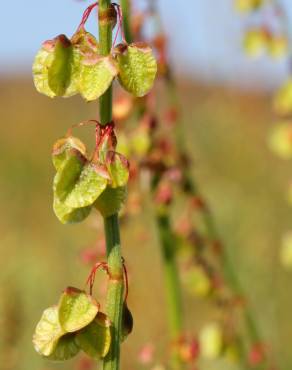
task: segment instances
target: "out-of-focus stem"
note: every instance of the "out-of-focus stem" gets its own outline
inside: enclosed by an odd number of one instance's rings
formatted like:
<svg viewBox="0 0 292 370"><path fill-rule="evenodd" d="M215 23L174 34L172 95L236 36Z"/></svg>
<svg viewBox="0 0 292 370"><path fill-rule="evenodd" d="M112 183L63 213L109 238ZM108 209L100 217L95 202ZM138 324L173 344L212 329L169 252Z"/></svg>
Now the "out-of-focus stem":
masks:
<svg viewBox="0 0 292 370"><path fill-rule="evenodd" d="M156 209L156 221L159 237L161 250L165 284L166 300L168 320L168 324L172 343L174 346L174 350L172 354L172 364L174 369L182 369L183 365L177 352L177 348L178 342L182 335L183 328L182 302L180 281L176 259L176 245L169 216L167 212Z"/></svg>

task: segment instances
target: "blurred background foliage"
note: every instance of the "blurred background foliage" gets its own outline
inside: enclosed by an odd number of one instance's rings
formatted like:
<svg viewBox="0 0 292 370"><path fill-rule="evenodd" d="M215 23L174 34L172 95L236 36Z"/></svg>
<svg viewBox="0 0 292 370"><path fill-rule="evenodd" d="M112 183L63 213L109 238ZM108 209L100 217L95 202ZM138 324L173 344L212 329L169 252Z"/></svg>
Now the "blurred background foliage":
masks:
<svg viewBox="0 0 292 370"><path fill-rule="evenodd" d="M0 369L13 370L90 369L90 365L80 357L65 364L53 364L45 361L36 354L31 343L32 333L43 309L52 304L67 285L83 288L90 267L80 261L83 249L94 245L97 235L97 220L94 214L82 225L62 226L53 214L51 185L54 171L50 158L52 144L73 124L96 116L97 108L96 103L86 104L79 98L51 100L36 93L30 76L18 72L8 74L4 72L0 77L0 110L1 114L0 157L1 168L0 197L2 208L0 227L1 248L0 273ZM267 146L267 137L272 125L271 96L259 88L242 90L216 81L203 82L197 79L195 69L188 79L179 77L179 91L187 140L185 144L191 152L194 160L193 172L214 213L217 226L242 283L261 332L272 350L279 367L285 370L291 368L292 358L290 347L292 336L290 321L292 301L290 292L291 274L283 269L279 260L279 249L283 232L290 228L292 212L286 201L286 185L290 180L290 164L275 157ZM134 331L123 346L123 369L143 369L138 362L138 352L145 343L153 343L161 360L167 346L165 313L163 307L164 297L158 245L151 214L151 206L122 227L123 246L130 273L130 289L129 303L135 318ZM215 309L193 297L186 295L184 299L189 331L195 333L216 315ZM236 364L224 360L202 364L202 369L238 369Z"/></svg>

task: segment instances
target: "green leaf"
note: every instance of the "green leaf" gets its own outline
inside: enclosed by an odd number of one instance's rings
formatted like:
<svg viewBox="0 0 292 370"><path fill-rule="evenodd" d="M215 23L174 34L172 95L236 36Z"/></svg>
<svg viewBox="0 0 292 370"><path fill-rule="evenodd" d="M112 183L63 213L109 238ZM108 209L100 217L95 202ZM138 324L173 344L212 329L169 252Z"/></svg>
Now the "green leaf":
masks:
<svg viewBox="0 0 292 370"><path fill-rule="evenodd" d="M123 306L122 326L122 334L121 339L123 342L132 331L133 329L133 317L131 312L128 307L126 303L124 303Z"/></svg>
<svg viewBox="0 0 292 370"><path fill-rule="evenodd" d="M108 217L114 214L119 212L122 206L125 202L127 193L126 188L127 187L119 187L113 188L109 186L107 186L107 187L104 191L97 199L94 204L95 208L100 212L103 217Z"/></svg>
<svg viewBox="0 0 292 370"><path fill-rule="evenodd" d="M58 170L61 166L64 161L67 157L68 156L70 156L70 151L71 149L75 149L81 153L85 158L86 156L86 148L82 141L75 137L71 136L63 138L60 139L54 144L52 152L52 159L55 169Z"/></svg>
<svg viewBox="0 0 292 370"><path fill-rule="evenodd" d="M75 209L67 205L66 204L65 202L61 202L55 195L54 198L53 207L55 214L61 223L66 224L74 223L78 223L82 221L87 218L90 213L92 207L90 206Z"/></svg>
<svg viewBox="0 0 292 370"><path fill-rule="evenodd" d="M106 160L106 164L111 180L111 187L115 188L116 187L123 187L128 183L129 175L129 164L126 158L122 155L118 153L111 151L110 150L107 154Z"/></svg>
<svg viewBox="0 0 292 370"><path fill-rule="evenodd" d="M145 95L149 92L153 85L157 71L157 64L151 48L147 45L143 43L137 43L129 45L121 45L117 47L117 58L119 70L118 78L120 83L125 90L137 97L141 97Z"/></svg>
<svg viewBox="0 0 292 370"><path fill-rule="evenodd" d="M70 84L71 79L71 75L73 55L73 48L69 39L64 35L59 35L56 39L54 50L54 56L53 61L48 71L48 84L51 90L58 96L62 96L65 94L66 90Z"/></svg>
<svg viewBox="0 0 292 370"><path fill-rule="evenodd" d="M74 332L79 330L83 328L93 321L99 309L99 305L91 296L80 290L72 287L68 287L64 292L61 297L59 303L59 321L61 326L65 332Z"/></svg>
<svg viewBox="0 0 292 370"><path fill-rule="evenodd" d="M106 57L101 57L96 54L82 60L82 63L80 75L79 89L80 93L87 101L91 101L96 99L100 97L108 89L118 72L114 60L110 56Z"/></svg>
<svg viewBox="0 0 292 370"><path fill-rule="evenodd" d="M59 323L58 314L58 306L54 306L49 308L44 311L40 321L37 325L33 338L33 342L35 350L40 354L44 356L48 356L52 354L56 347L59 339L64 333Z"/></svg>
<svg viewBox="0 0 292 370"><path fill-rule="evenodd" d="M75 340L76 335L74 334L76 333L69 333L71 334L66 334L60 338L54 350L47 358L48 359L52 361L63 361L68 360L77 355L80 349Z"/></svg>
<svg viewBox="0 0 292 370"><path fill-rule="evenodd" d="M111 340L111 336L110 323L106 315L102 313L98 313L97 317L95 318L93 322L79 332L77 333L76 340L81 349L91 357L95 359L104 358L107 354L110 348Z"/></svg>
<svg viewBox="0 0 292 370"><path fill-rule="evenodd" d="M98 171L98 167L94 164L88 163L83 168L79 178L72 189L68 195L66 199L66 205L76 208L92 205L95 201L105 189L107 184L107 179Z"/></svg>
<svg viewBox="0 0 292 370"><path fill-rule="evenodd" d="M52 98L56 96L55 92L50 88L48 81L48 71L52 63L54 58L53 47L51 41L43 44L42 48L37 52L33 65L33 77L35 86L37 91L48 96Z"/></svg>

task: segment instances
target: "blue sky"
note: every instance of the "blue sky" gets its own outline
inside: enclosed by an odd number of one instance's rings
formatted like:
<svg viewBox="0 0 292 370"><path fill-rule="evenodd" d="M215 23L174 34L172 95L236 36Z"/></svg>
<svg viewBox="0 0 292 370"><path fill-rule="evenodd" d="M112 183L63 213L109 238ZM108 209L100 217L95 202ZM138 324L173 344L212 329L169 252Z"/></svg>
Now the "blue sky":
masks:
<svg viewBox="0 0 292 370"><path fill-rule="evenodd" d="M242 52L241 45L241 39L246 20L234 11L232 0L158 0L159 6L165 27L172 41L170 53L177 72L181 73L186 70L193 76L207 79L228 80L232 82L240 81L242 85L254 82L259 82L268 86L273 84L282 78L286 71L285 61L279 62L273 62L265 58L254 61L248 60ZM0 24L1 30L1 45L0 74L21 73L30 74L32 60L42 41L51 38L60 33L65 33L70 37L79 23L83 10L93 1L61 0L40 1L36 0L15 0L13 1L2 1L1 6ZM291 14L291 26L292 24L292 11L291 0L282 0L285 7ZM89 29L95 32L94 16L89 23ZM135 0L142 4L144 0Z"/></svg>

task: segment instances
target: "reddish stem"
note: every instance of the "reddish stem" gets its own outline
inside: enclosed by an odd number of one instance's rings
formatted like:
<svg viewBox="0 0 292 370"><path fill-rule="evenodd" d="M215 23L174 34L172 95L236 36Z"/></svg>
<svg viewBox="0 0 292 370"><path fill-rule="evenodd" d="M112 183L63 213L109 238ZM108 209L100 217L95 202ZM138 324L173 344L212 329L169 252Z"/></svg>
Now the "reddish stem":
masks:
<svg viewBox="0 0 292 370"><path fill-rule="evenodd" d="M72 136L72 130L75 128L81 127L91 124L95 123L93 124L99 125L99 122L96 120L92 119L90 120L84 121L73 125L67 130L66 137L71 136Z"/></svg>
<svg viewBox="0 0 292 370"><path fill-rule="evenodd" d="M127 269L125 265L125 261L123 258L123 269L124 273L125 285L125 296L124 300L126 303L128 296L128 276Z"/></svg>
<svg viewBox="0 0 292 370"><path fill-rule="evenodd" d="M119 4L115 3L112 3L112 5L116 8L118 16L118 26L117 31L113 42L113 46L114 48L119 32L121 32L122 43L127 44L125 37L123 26L123 17L122 10Z"/></svg>
<svg viewBox="0 0 292 370"><path fill-rule="evenodd" d="M95 281L96 271L101 268L103 270L108 274L109 273L107 263L105 262L97 262L93 267L87 279L86 284L87 285L89 285L90 293L90 295L92 295L93 287Z"/></svg>
<svg viewBox="0 0 292 370"><path fill-rule="evenodd" d="M93 9L98 6L98 2L95 2L87 7L83 14L80 24L78 27L77 31L81 30L79 29L84 29L84 26L88 19Z"/></svg>

